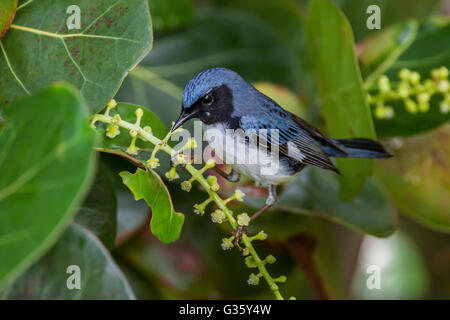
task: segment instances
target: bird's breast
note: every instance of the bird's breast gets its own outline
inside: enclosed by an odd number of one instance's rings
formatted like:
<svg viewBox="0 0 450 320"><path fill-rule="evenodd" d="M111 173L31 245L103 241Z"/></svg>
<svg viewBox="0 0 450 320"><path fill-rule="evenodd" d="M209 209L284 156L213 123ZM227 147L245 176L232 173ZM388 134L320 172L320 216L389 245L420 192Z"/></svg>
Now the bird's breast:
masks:
<svg viewBox="0 0 450 320"><path fill-rule="evenodd" d="M289 166L287 162L280 158L280 153L276 150L269 150L258 143L256 132L249 131L245 133L242 129L234 130L228 128L226 124L205 125L205 137L208 142L210 147L214 150L215 156L223 160L223 162L229 165L241 174L250 177L261 185L278 184L291 179L295 173Z"/></svg>

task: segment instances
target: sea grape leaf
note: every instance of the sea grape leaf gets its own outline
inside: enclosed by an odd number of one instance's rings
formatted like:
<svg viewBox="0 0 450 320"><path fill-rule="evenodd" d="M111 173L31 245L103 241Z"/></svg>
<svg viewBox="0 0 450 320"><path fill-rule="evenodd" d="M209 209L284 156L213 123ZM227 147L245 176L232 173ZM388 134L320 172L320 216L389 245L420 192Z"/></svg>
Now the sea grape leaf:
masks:
<svg viewBox="0 0 450 320"><path fill-rule="evenodd" d="M46 1L30 1L23 4L18 8L14 22L0 44L0 86L9 89L0 91L0 108L20 97L28 95L58 80L64 80L78 88L87 102L91 112L98 111L112 98L120 86L124 78L149 51L152 45L152 29L147 0L82 0L75 2L80 10L81 28L68 29L68 25L76 11L69 10L74 3L70 0L50 0Z"/></svg>
<svg viewBox="0 0 450 320"><path fill-rule="evenodd" d="M128 300L135 298L127 280L116 264L108 251L92 232L75 223L70 225L63 235L51 250L32 266L20 277L14 282L7 292L6 298L11 299L54 300L67 300L72 299L97 300L102 299L109 300L113 299ZM80 279L80 289L69 289L68 285L76 285L75 277L79 269Z"/></svg>
<svg viewBox="0 0 450 320"><path fill-rule="evenodd" d="M35 260L50 246L55 242L68 223L88 186L93 169L95 133L89 126L86 105L72 86L60 83L49 87L30 97L24 98L5 108L3 128L0 134L0 207L0 285L13 278Z"/></svg>

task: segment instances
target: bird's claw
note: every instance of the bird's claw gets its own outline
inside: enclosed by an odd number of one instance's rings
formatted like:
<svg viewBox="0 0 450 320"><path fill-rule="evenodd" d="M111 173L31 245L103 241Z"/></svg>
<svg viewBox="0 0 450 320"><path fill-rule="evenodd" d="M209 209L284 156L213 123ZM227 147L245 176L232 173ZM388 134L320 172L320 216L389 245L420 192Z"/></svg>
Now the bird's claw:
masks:
<svg viewBox="0 0 450 320"><path fill-rule="evenodd" d="M245 226L239 226L234 230L233 234L234 238L234 244L238 249L242 251L243 249L240 245L240 243L242 239L243 234L246 233L246 229Z"/></svg>

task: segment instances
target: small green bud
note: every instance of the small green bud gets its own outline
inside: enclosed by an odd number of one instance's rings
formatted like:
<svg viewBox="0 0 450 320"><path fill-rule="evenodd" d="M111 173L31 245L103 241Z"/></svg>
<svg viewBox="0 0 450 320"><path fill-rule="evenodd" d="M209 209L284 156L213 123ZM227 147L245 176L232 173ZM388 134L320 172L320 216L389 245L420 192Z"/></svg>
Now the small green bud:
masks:
<svg viewBox="0 0 450 320"><path fill-rule="evenodd" d="M421 93L417 95L417 99L419 103L425 103L429 101L430 99L430 94L424 92L422 93Z"/></svg>
<svg viewBox="0 0 450 320"><path fill-rule="evenodd" d="M126 151L127 153L133 155L137 155L139 150L139 148L135 145L134 140L133 140L131 144L129 146Z"/></svg>
<svg viewBox="0 0 450 320"><path fill-rule="evenodd" d="M258 240L263 241L267 239L267 235L262 229L259 233L250 238L251 241L256 240Z"/></svg>
<svg viewBox="0 0 450 320"><path fill-rule="evenodd" d="M216 223L220 224L224 221L226 217L224 212L221 210L218 209L211 213L211 218L213 223Z"/></svg>
<svg viewBox="0 0 450 320"><path fill-rule="evenodd" d="M239 226L248 226L250 221L250 218L247 213L242 213L237 216L237 222Z"/></svg>
<svg viewBox="0 0 450 320"><path fill-rule="evenodd" d="M391 87L390 86L390 82L388 77L384 75L380 77L378 81L378 86L381 92L386 92L390 91Z"/></svg>
<svg viewBox="0 0 450 320"><path fill-rule="evenodd" d="M375 117L379 119L388 119L393 117L394 113L393 109L389 106L379 105L375 108L374 113Z"/></svg>
<svg viewBox="0 0 450 320"><path fill-rule="evenodd" d="M404 68L400 70L398 75L401 80L407 81L409 78L411 73L409 69L405 68Z"/></svg>
<svg viewBox="0 0 450 320"><path fill-rule="evenodd" d="M149 126L145 126L143 129L144 131L150 134L152 133L151 127Z"/></svg>
<svg viewBox="0 0 450 320"><path fill-rule="evenodd" d="M255 286L259 284L259 280L260 280L258 276L253 273L251 273L248 280L247 281L248 284L251 285L255 285Z"/></svg>
<svg viewBox="0 0 450 320"><path fill-rule="evenodd" d="M130 136L134 138L135 137L136 137L138 133L137 132L137 131L133 129L129 131Z"/></svg>
<svg viewBox="0 0 450 320"><path fill-rule="evenodd" d="M411 90L410 85L406 82L401 82L399 85L397 90L400 97L402 98L406 98L411 94Z"/></svg>
<svg viewBox="0 0 450 320"><path fill-rule="evenodd" d="M183 191L189 192L191 190L192 186L191 182L186 180L185 182L184 180L181 184L181 187Z"/></svg>
<svg viewBox="0 0 450 320"><path fill-rule="evenodd" d="M172 162L173 161L175 165L182 165L186 164L186 156L183 154L181 153L179 153L175 155L176 156L172 158Z"/></svg>
<svg viewBox="0 0 450 320"><path fill-rule="evenodd" d="M136 116L138 119L142 117L144 113L142 109L141 108L137 108L135 112Z"/></svg>
<svg viewBox="0 0 450 320"><path fill-rule="evenodd" d="M115 114L113 117L112 121L110 122L113 124L118 124L121 120L121 118L119 114Z"/></svg>
<svg viewBox="0 0 450 320"><path fill-rule="evenodd" d="M113 138L114 138L120 134L119 126L115 124L109 124L107 128L106 136L112 139Z"/></svg>
<svg viewBox="0 0 450 320"><path fill-rule="evenodd" d="M417 105L413 100L409 99L408 98L405 102L406 110L411 113L417 113L418 109Z"/></svg>
<svg viewBox="0 0 450 320"><path fill-rule="evenodd" d="M179 176L176 171L176 167L175 166L173 167L167 172L166 172L165 176L170 180L168 181L172 181L179 178Z"/></svg>
<svg viewBox="0 0 450 320"><path fill-rule="evenodd" d="M439 77L443 80L448 78L449 74L449 69L447 67L443 66L439 68Z"/></svg>
<svg viewBox="0 0 450 320"><path fill-rule="evenodd" d="M209 185L212 185L217 183L217 177L213 175L209 175L207 178L207 181Z"/></svg>
<svg viewBox="0 0 450 320"><path fill-rule="evenodd" d="M444 93L448 92L450 88L450 84L448 80L446 79L442 80L440 80L437 85L437 90L438 88L439 92Z"/></svg>
<svg viewBox="0 0 450 320"><path fill-rule="evenodd" d="M417 72L412 72L409 77L409 79L411 83L417 85L415 84L419 84L420 80L420 74Z"/></svg>
<svg viewBox="0 0 450 320"><path fill-rule="evenodd" d="M265 263L266 261L267 263L272 264L276 262L276 258L272 255L268 255L265 259Z"/></svg>
<svg viewBox="0 0 450 320"><path fill-rule="evenodd" d="M117 105L117 101L116 103L115 99L112 99L108 102L107 107L107 108L112 109L116 107Z"/></svg>
<svg viewBox="0 0 450 320"><path fill-rule="evenodd" d="M234 247L233 241L234 239L234 237L230 237L232 238L223 238L222 240L221 247L224 251L229 250Z"/></svg>
<svg viewBox="0 0 450 320"><path fill-rule="evenodd" d="M234 195L235 199L241 202L242 202L245 195L245 194L242 190L238 189L236 189Z"/></svg>
<svg viewBox="0 0 450 320"><path fill-rule="evenodd" d="M274 280L274 282L285 283L287 281L287 277L285 276L281 276L272 280Z"/></svg>
<svg viewBox="0 0 450 320"><path fill-rule="evenodd" d="M242 251L242 255L244 256L248 256L249 254L250 253L248 248L244 248Z"/></svg>
<svg viewBox="0 0 450 320"><path fill-rule="evenodd" d="M150 169L155 169L160 166L160 163L158 158L150 158L146 163L148 167L152 168Z"/></svg>
<svg viewBox="0 0 450 320"><path fill-rule="evenodd" d="M245 263L248 268L256 268L257 266L257 265L254 260L253 257L249 256L246 258L245 259Z"/></svg>
<svg viewBox="0 0 450 320"><path fill-rule="evenodd" d="M294 296L290 296L292 297L289 297L289 300L297 300Z"/></svg>
<svg viewBox="0 0 450 320"><path fill-rule="evenodd" d="M212 158L211 158L209 159L208 159L205 165L205 168L209 169L214 167L216 165L216 161Z"/></svg>

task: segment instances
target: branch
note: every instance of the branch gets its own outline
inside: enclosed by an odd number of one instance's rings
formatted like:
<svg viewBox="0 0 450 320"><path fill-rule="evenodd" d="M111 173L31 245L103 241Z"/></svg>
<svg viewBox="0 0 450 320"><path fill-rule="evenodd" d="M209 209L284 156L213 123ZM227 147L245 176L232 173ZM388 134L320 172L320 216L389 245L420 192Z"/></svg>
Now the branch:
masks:
<svg viewBox="0 0 450 320"><path fill-rule="evenodd" d="M159 164L159 160L155 157L158 152L162 151L168 154L173 158L181 154L180 150L177 151L168 146L167 142L170 137L170 133L162 140L152 135L151 130L145 129L140 126L140 120L143 114L143 110L139 108L136 111L137 120L135 124L122 120L118 113L113 116L109 115L110 110L114 108L116 104L113 99L108 105L104 114L95 114L92 118L91 126L95 127L96 122L108 123L107 137L113 137L119 133L118 127L124 128L128 130L133 138L129 149L135 148L135 141L138 138L156 145L149 160L143 163L148 169L152 169ZM223 220L228 222L233 230L246 221L247 214L243 214L239 215L235 218L232 211L227 207L227 203L235 199L242 201L243 194L240 190L231 197L224 200L216 192L219 187L216 181L210 181L212 176L206 178L202 175L206 170L215 166L215 161L210 159L202 169L196 169L191 163L184 163L185 169L192 175L191 179L182 183L181 186L185 191L190 191L192 181L197 181L204 189L208 193L209 197L205 202L194 207L198 213L203 213L206 206L209 202L214 202L224 215ZM277 300L284 300L279 290L277 283L286 282L286 276L274 278L270 275L266 267L266 263L272 264L277 260L271 254L264 259L261 259L251 243L255 240L265 240L268 236L261 230L257 235L250 237L244 234L242 238L244 245L243 255L248 257L244 261L249 268L256 268L260 271L256 275L252 273L248 281L249 284L258 284L260 278L264 278ZM227 250L232 248L234 236L222 239L222 249ZM172 178L176 178L176 171L168 172L169 175L173 174ZM176 163L172 170L175 170ZM187 147L195 147L191 145Z"/></svg>

